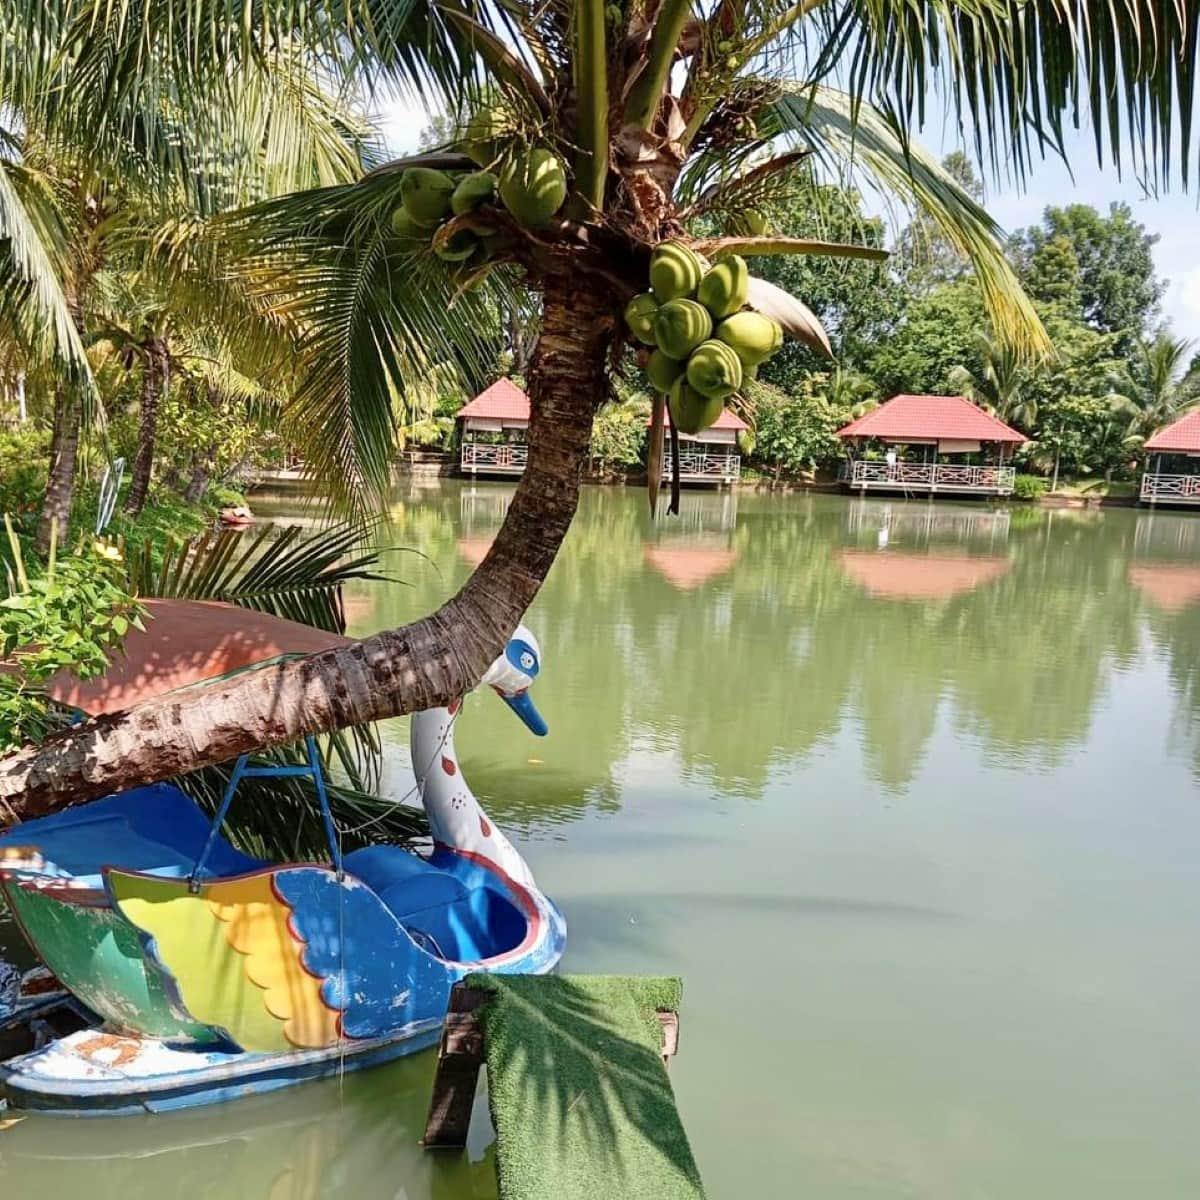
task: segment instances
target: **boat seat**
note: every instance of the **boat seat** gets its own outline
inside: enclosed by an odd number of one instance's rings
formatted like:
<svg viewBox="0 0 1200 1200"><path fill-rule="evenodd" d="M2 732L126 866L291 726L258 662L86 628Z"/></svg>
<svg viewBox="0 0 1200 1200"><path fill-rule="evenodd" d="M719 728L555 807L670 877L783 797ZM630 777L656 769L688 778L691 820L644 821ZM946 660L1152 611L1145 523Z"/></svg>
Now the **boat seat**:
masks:
<svg viewBox="0 0 1200 1200"><path fill-rule="evenodd" d="M210 821L190 797L171 785L159 784L111 796L15 826L0 838L0 845L34 845L48 862L86 887L102 888L101 868L109 865L169 877L182 877L191 871L209 833ZM219 837L206 863L206 875L228 876L244 873L265 865L264 861L245 855Z"/></svg>

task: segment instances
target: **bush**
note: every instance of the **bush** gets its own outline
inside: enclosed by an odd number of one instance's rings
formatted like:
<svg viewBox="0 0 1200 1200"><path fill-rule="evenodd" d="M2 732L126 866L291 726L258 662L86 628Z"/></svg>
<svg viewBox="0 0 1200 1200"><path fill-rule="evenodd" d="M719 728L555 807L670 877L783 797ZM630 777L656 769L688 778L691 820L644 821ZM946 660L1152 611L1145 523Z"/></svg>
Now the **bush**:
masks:
<svg viewBox="0 0 1200 1200"><path fill-rule="evenodd" d="M1047 480L1039 476L1024 474L1015 475L1013 494L1016 499L1032 501L1038 499L1048 491L1048 484Z"/></svg>
<svg viewBox="0 0 1200 1200"><path fill-rule="evenodd" d="M9 432L0 432L0 511L16 515L39 511L46 486L50 436L48 432L28 427Z"/></svg>

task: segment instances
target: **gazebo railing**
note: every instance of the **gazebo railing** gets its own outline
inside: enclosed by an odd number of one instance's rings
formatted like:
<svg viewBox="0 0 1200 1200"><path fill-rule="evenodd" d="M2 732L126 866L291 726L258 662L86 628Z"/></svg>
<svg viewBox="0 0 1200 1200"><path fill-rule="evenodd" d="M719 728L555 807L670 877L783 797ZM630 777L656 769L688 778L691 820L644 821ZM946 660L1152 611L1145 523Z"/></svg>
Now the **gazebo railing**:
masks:
<svg viewBox="0 0 1200 1200"><path fill-rule="evenodd" d="M939 489L996 493L1012 492L1015 481L1015 468L1011 466L950 464L910 463L898 462L893 465L878 461L854 460L848 481L852 487L892 487L925 490Z"/></svg>
<svg viewBox="0 0 1200 1200"><path fill-rule="evenodd" d="M1200 474L1168 474L1147 472L1142 478L1140 493L1140 499L1144 501L1154 501L1200 503Z"/></svg>
<svg viewBox="0 0 1200 1200"><path fill-rule="evenodd" d="M684 480L712 480L716 481L736 479L740 477L740 455L735 453L714 452L681 448L679 457L680 463L680 478ZM672 472L671 456L669 450L664 453L663 478L669 480Z"/></svg>
<svg viewBox="0 0 1200 1200"><path fill-rule="evenodd" d="M463 442L461 454L461 468L466 471L481 470L520 473L525 470L528 460L528 448L526 444Z"/></svg>

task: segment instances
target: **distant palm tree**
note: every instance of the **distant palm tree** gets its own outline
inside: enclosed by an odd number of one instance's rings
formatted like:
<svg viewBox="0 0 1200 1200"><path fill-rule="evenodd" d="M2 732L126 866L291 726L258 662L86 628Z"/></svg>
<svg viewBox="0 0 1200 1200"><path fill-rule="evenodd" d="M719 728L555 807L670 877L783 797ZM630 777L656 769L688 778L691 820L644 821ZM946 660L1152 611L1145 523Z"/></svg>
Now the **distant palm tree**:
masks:
<svg viewBox="0 0 1200 1200"><path fill-rule="evenodd" d="M1016 352L1010 343L1001 342L982 332L976 341L982 366L977 373L964 365L955 366L948 375L951 387L1001 420L1029 432L1035 427L1037 416L1037 398L1029 386L1031 369L1027 358Z"/></svg>
<svg viewBox="0 0 1200 1200"><path fill-rule="evenodd" d="M1161 334L1142 347L1122 384L1109 398L1114 411L1127 419L1127 434L1133 449L1158 430L1170 424L1200 404L1200 381L1187 371L1193 343L1187 339Z"/></svg>

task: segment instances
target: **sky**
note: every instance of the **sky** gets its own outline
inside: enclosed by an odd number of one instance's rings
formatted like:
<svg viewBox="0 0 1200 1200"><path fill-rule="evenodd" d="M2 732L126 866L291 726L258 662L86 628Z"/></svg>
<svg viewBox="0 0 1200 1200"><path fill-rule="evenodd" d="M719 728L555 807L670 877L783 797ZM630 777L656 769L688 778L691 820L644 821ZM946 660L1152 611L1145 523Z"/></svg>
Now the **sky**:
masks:
<svg viewBox="0 0 1200 1200"><path fill-rule="evenodd" d="M1126 202L1139 222L1159 239L1153 250L1158 274L1168 284L1161 308L1176 335L1200 341L1200 213L1196 183L1188 194L1176 186L1170 193L1148 198L1129 170L1121 178L1113 168L1098 166L1091 133L1086 129L1071 137L1066 147L1070 170L1058 159L1049 160L1031 170L1023 190L1011 184L987 183L986 208L1007 233L1037 222L1046 207L1086 202L1104 212L1112 202ZM422 107L404 99L385 99L377 115L389 150L400 155L415 149L420 132L430 121ZM942 155L959 146L958 128L939 124L938 107L931 104L932 116L920 138L927 147Z"/></svg>

